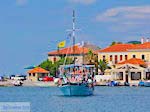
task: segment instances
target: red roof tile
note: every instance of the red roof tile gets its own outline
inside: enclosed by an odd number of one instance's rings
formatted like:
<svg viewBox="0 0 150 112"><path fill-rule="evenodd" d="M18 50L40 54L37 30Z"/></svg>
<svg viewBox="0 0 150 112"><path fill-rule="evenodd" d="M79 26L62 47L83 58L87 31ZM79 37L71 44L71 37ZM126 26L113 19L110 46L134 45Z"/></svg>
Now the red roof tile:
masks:
<svg viewBox="0 0 150 112"><path fill-rule="evenodd" d="M98 51L101 52L125 52L131 50L144 49L150 49L150 42L147 42L143 44L135 44L137 45L133 44L118 44L111 46L108 47Z"/></svg>
<svg viewBox="0 0 150 112"><path fill-rule="evenodd" d="M73 52L73 46L71 47L64 48L59 50L58 52L58 50L54 51L48 53L48 55L58 55L61 54L59 55L70 54L68 55L76 54L80 54L84 53L85 54L89 52L89 48L83 47L85 48L78 46L80 45L76 45L74 46L75 52ZM92 51L96 54L98 53L96 51Z"/></svg>
<svg viewBox="0 0 150 112"><path fill-rule="evenodd" d="M131 59L121 62L117 63L120 64L128 64L141 65L146 65L146 64L142 59L132 58Z"/></svg>
<svg viewBox="0 0 150 112"><path fill-rule="evenodd" d="M124 52L128 50L129 49L133 48L135 45L131 44L115 44L117 45L110 46L101 50L98 51L101 52Z"/></svg>
<svg viewBox="0 0 150 112"><path fill-rule="evenodd" d="M48 73L50 72L40 67L37 67L33 69L28 71L28 73Z"/></svg>

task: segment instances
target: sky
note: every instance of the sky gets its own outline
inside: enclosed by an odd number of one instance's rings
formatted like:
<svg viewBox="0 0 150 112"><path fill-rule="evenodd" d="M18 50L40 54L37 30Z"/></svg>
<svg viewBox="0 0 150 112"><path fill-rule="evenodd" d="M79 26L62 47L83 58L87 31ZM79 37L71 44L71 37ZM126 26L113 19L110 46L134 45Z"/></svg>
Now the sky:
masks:
<svg viewBox="0 0 150 112"><path fill-rule="evenodd" d="M97 45L102 48L106 47L113 41L117 41L126 42L134 40L140 40L141 37L150 37L150 0L0 0L0 49L1 53L0 58L0 75L22 74L26 74L26 70L24 68L31 65L39 65L42 61L47 59L47 53L51 51L56 49L57 43L67 38L68 33L66 30L72 28L72 10L74 9L76 12L76 27L81 29L76 34L76 42L87 41Z"/></svg>

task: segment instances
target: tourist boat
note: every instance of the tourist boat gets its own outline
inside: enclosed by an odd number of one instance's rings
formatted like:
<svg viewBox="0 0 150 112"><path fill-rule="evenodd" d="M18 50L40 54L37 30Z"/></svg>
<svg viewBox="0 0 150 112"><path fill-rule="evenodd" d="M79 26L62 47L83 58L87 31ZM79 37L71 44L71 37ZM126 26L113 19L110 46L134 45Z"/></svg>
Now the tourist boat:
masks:
<svg viewBox="0 0 150 112"><path fill-rule="evenodd" d="M86 65L80 64L82 65L77 65L75 62L75 56L73 56L74 58L74 64L66 65L61 66L60 69L60 73L61 79L60 77L61 83L59 85L60 90L62 91L63 95L68 96L86 96L93 95L94 87L94 83L93 79L94 77L93 73L94 74L94 67L93 65ZM74 47L75 43L75 30L76 32L75 25L75 13L73 10L73 27L71 31L72 31L73 45ZM82 77L83 78L79 81L77 81L75 82L70 80L69 77L72 78L78 77L78 79L81 75ZM85 74L86 69L92 69L89 73L86 73ZM87 75L88 74L88 76L90 76L89 80L87 77L85 80L85 78ZM75 52L74 50L73 48L73 52ZM67 70L68 68L68 72ZM84 70L84 74L83 72ZM93 72L92 74L91 72L92 72Z"/></svg>
<svg viewBox="0 0 150 112"><path fill-rule="evenodd" d="M95 65L74 65L70 64L72 65L68 65L61 67L63 66L59 67L62 69L63 67L67 73L68 70L71 72L64 75L66 76L61 75L62 77L62 81L63 79L64 83L62 83L59 87L65 96L86 96L93 95L94 87L94 82L92 78L94 76L91 74L94 74L93 71L95 67L93 66ZM72 81L67 81L67 78L68 80L71 76L75 76L79 78L81 76L82 76L82 72L80 73L79 71L78 73L79 70L76 72L75 73L69 70L72 68L75 68L87 70L87 69L91 71L92 72L87 72L89 73L88 75L92 77L90 78L86 81L83 81L81 78L81 80L76 82Z"/></svg>

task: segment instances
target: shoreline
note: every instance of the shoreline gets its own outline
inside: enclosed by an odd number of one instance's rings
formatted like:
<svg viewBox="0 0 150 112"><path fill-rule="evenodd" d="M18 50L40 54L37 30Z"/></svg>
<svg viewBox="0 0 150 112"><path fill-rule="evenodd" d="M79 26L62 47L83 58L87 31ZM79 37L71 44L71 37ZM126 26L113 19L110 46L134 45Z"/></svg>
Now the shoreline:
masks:
<svg viewBox="0 0 150 112"><path fill-rule="evenodd" d="M29 80L25 80L24 82L23 80L23 85L20 87L57 87L57 85L53 82L43 82L41 81L33 82ZM7 80L5 81L0 81L0 87L16 87L13 85L13 81L15 80ZM106 84L102 83L98 83L94 86L99 87L105 87L103 86L110 87L138 87L138 85L133 85L127 86L123 85L115 86L107 86Z"/></svg>

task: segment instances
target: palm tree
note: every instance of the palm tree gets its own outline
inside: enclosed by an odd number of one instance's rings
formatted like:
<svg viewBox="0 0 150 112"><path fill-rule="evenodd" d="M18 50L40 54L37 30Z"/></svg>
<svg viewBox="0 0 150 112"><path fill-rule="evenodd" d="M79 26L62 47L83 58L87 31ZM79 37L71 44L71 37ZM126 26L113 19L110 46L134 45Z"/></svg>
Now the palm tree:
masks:
<svg viewBox="0 0 150 112"><path fill-rule="evenodd" d="M86 56L85 57L86 62L85 60L86 64L95 65L96 69L96 75L98 72L98 58L97 54L93 53L93 52L90 48Z"/></svg>
<svg viewBox="0 0 150 112"><path fill-rule="evenodd" d="M97 60L97 55L93 53L93 52L90 48L89 50L86 56L85 55L86 64L95 64L95 63Z"/></svg>
<svg viewBox="0 0 150 112"><path fill-rule="evenodd" d="M108 66L108 62L107 64L106 60L100 60L98 63L99 68L101 71L103 75L105 71L105 70L111 67Z"/></svg>

